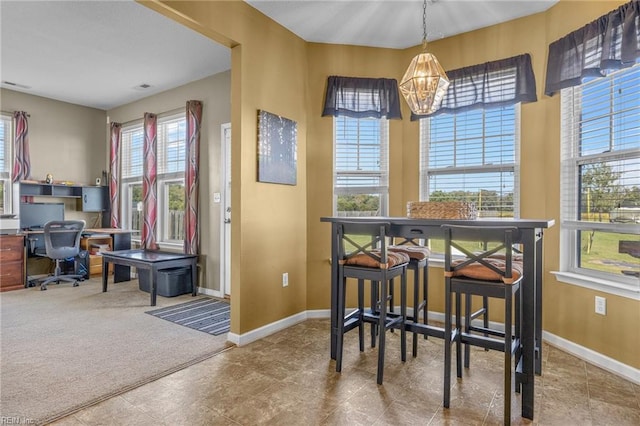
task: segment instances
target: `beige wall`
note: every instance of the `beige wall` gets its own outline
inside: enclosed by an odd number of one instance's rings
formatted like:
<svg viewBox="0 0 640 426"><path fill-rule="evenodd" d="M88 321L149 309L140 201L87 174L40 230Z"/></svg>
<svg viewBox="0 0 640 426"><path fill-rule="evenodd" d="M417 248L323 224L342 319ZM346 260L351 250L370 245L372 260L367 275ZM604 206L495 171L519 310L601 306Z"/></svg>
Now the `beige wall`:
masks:
<svg viewBox="0 0 640 426"><path fill-rule="evenodd" d="M102 171L106 169L107 149L105 145L106 116L104 111L5 89L0 89L1 110L6 112L25 111L29 114L29 139L31 166L31 178L37 180L44 180L49 172L56 181L68 181L85 185L94 185L96 177L102 177ZM90 227L98 217L94 214L77 211L75 199L54 198L50 197L43 198L37 197L36 202L65 202L65 217L69 219L84 219Z"/></svg>
<svg viewBox="0 0 640 426"><path fill-rule="evenodd" d="M143 2L149 6L232 48L232 101L234 189L233 204L241 207L240 216L234 216L232 332L243 333L302 311L329 308L329 225L320 223L320 217L332 213L332 119L319 117L328 75L400 78L411 58L419 49L396 50L306 43L241 2ZM522 105L522 123L521 216L528 218L553 218L558 224L545 233L544 296L544 328L549 332L636 368L640 367L640 339L629 339L640 320L640 302L607 294L609 315L597 317L593 311L594 291L557 282L549 272L558 269L559 247L559 95L551 98L542 95L548 43L618 7L622 1L563 1L546 12L431 43L429 47L447 70L525 53L531 53L538 90L538 102ZM255 183L255 169L256 109L264 109L298 121L298 186L292 188ZM409 109L403 105L404 120L390 123L390 214L403 216L405 202L418 199L418 124L409 121ZM431 273L433 310L442 310L441 275L437 267ZM292 286L286 289L280 288L280 273L289 270Z"/></svg>
<svg viewBox="0 0 640 426"><path fill-rule="evenodd" d="M201 237L200 241L201 265L200 286L209 289L221 291L220 278L220 247L221 203L213 203L213 193L222 192L221 171L221 125L231 121L230 108L231 85L229 70L182 86L123 106L108 110L107 115L112 122L125 123L142 119L146 111L160 114L176 110L184 111L187 100L199 100L203 102L203 116L200 137L200 197Z"/></svg>

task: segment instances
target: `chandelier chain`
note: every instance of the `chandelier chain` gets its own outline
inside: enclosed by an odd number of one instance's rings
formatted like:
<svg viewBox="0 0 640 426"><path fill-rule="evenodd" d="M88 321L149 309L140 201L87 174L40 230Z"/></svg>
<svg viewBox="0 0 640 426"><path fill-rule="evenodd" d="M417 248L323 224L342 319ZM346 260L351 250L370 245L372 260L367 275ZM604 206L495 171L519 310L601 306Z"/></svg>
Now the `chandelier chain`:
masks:
<svg viewBox="0 0 640 426"><path fill-rule="evenodd" d="M423 2L423 44L426 44L427 39L427 35L426 16L426 11L427 1L425 0Z"/></svg>

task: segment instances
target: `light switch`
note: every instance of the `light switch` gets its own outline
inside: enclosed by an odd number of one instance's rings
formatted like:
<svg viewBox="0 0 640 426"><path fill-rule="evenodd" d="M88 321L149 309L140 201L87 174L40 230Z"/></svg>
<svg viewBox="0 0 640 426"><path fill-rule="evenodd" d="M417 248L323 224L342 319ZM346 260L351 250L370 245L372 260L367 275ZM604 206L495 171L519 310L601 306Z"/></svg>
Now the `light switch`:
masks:
<svg viewBox="0 0 640 426"><path fill-rule="evenodd" d="M220 203L221 201L221 194L218 192L217 192L213 194L213 202L216 203Z"/></svg>

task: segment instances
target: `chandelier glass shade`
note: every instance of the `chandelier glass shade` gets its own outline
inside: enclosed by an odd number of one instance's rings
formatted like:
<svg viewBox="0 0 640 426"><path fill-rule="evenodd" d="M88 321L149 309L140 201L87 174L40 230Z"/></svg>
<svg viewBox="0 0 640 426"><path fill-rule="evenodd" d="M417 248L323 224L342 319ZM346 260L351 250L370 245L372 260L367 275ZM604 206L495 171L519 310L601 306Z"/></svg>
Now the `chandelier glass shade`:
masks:
<svg viewBox="0 0 640 426"><path fill-rule="evenodd" d="M415 114L421 115L430 114L438 110L450 84L445 72L435 56L431 53L423 52L413 58L401 82L399 87L411 110Z"/></svg>
<svg viewBox="0 0 640 426"><path fill-rule="evenodd" d="M423 2L423 52L414 57L403 77L399 86L401 92L413 113L419 115L431 114L439 109L449 86L449 80L444 70L434 55L426 51L427 40L426 39L426 0Z"/></svg>

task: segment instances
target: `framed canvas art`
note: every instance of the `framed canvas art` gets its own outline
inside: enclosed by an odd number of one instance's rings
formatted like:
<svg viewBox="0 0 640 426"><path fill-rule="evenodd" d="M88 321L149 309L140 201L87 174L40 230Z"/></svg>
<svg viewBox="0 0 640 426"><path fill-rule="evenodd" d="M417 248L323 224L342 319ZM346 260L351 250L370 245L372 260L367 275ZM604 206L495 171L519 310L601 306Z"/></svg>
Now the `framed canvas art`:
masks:
<svg viewBox="0 0 640 426"><path fill-rule="evenodd" d="M292 185L297 185L297 122L262 110L258 110L258 182Z"/></svg>

